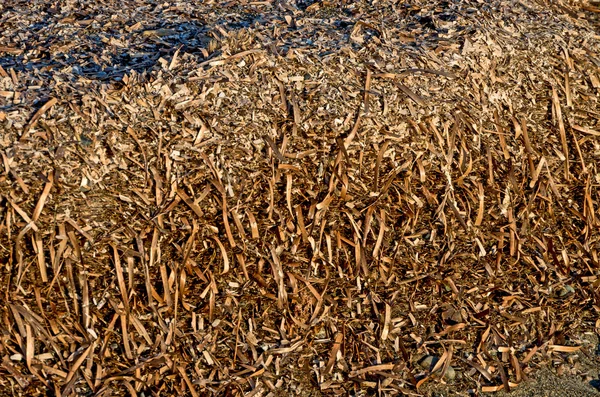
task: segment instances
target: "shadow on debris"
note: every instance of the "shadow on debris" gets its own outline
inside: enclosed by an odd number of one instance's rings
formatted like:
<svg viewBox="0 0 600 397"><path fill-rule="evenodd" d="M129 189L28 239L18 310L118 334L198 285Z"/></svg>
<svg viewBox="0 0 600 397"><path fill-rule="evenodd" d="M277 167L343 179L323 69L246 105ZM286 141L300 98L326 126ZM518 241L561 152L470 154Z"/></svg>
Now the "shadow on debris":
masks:
<svg viewBox="0 0 600 397"><path fill-rule="evenodd" d="M177 49L188 54L197 54L200 58L204 57L201 50L210 44L209 30L203 25L192 22L159 25L155 27L147 27L129 32L112 32L102 29L94 29L91 23L87 26L85 20L65 24L65 29L57 29L66 36L59 39L54 35L48 35L46 31L51 27L38 23L29 28L33 33L38 32L42 42L27 44L26 48L0 52L0 65L6 70L12 69L16 72L37 70L41 73L55 73L65 72L74 76L94 80L120 81L123 76L132 71L142 73L150 71L156 67L160 58L170 60ZM54 44L58 40L63 41L75 35L76 46L65 43Z"/></svg>

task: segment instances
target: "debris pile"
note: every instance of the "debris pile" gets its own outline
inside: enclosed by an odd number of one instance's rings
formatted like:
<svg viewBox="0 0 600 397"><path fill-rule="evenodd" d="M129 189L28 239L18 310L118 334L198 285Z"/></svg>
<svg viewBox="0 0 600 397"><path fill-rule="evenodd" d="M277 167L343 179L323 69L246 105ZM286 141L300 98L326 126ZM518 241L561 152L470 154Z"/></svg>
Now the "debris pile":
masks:
<svg viewBox="0 0 600 397"><path fill-rule="evenodd" d="M1 293L0 388L28 395L143 395L349 395L415 395L426 382L450 382L456 390L498 391L515 388L543 363L577 374L577 357L595 350L581 335L598 331L600 223L600 7L591 3L535 0L509 1L305 1L157 2L80 0L52 2L11 1L0 5L0 226Z"/></svg>

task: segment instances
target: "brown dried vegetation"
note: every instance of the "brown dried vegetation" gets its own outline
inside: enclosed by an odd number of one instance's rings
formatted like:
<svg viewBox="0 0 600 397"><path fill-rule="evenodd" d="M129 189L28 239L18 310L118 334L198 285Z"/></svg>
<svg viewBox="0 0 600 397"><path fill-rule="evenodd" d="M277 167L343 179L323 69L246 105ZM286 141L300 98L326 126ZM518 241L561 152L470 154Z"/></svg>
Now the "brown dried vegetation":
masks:
<svg viewBox="0 0 600 397"><path fill-rule="evenodd" d="M392 1L322 2L232 1L228 3L111 1L7 1L0 4L0 273L1 291L0 388L8 395L311 395L419 395L419 386L430 380L454 383L456 390L491 391L515 387L543 362L570 363L587 349L579 335L598 331L600 222L600 42L597 4L568 1ZM428 369L417 362L426 354L438 357Z"/></svg>

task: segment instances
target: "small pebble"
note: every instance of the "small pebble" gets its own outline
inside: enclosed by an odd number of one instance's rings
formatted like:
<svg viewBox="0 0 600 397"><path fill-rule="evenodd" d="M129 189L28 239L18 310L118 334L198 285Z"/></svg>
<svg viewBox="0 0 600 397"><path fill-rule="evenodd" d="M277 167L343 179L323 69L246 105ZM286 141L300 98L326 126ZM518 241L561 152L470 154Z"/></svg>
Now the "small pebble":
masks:
<svg viewBox="0 0 600 397"><path fill-rule="evenodd" d="M439 358L435 356L429 355L422 358L418 363L422 368L430 371L436 364L439 360ZM445 374L444 378L448 380L454 380L456 377L456 372L453 367L449 366ZM440 374L441 369L436 371L437 374Z"/></svg>
<svg viewBox="0 0 600 397"><path fill-rule="evenodd" d="M572 286L568 285L565 285L556 291L556 295L560 298L563 298L575 292L574 288Z"/></svg>

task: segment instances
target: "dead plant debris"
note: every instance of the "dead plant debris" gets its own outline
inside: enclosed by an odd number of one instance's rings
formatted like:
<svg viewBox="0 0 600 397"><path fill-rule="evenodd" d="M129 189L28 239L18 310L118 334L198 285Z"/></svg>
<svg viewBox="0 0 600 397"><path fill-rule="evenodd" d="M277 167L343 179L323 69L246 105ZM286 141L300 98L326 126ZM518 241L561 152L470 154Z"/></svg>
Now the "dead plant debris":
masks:
<svg viewBox="0 0 600 397"><path fill-rule="evenodd" d="M542 363L567 366L590 349L578 335L599 330L600 244L600 16L596 2L533 0L509 1L229 1L8 1L0 3L0 238L1 288L0 388L7 395L103 396L124 395L419 395L424 382L450 382L458 390L480 392L515 389Z"/></svg>

